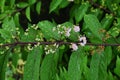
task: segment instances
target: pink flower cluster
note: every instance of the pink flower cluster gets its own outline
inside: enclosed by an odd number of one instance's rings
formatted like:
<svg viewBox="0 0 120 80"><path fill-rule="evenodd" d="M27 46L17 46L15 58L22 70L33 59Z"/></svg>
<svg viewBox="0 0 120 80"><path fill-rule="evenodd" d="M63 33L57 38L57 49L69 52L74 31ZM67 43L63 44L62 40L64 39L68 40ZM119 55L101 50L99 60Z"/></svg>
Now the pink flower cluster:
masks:
<svg viewBox="0 0 120 80"><path fill-rule="evenodd" d="M68 37L70 36L70 31L71 33L72 28L65 28L67 27L64 28L65 32L65 36ZM80 31L80 27L75 25L74 26L73 28L74 32L79 32Z"/></svg>
<svg viewBox="0 0 120 80"><path fill-rule="evenodd" d="M78 43L82 46L86 46L85 45L87 42L86 37L82 36L84 37L79 37L79 39L80 43ZM72 42L70 47L74 50L72 51L77 51L78 49L78 45L74 43L73 44Z"/></svg>
<svg viewBox="0 0 120 80"><path fill-rule="evenodd" d="M53 31L57 30L58 32L58 34L63 35L67 37L70 37L71 33L71 31L78 32L80 32L80 27L76 25L75 25L72 27L68 27L60 25L58 25L58 26L53 28ZM84 46L86 46L84 45L88 42L87 41L85 36L80 36L78 37L79 43L79 45ZM70 47L74 50L72 51L76 51L78 48L77 44L73 43L72 42Z"/></svg>

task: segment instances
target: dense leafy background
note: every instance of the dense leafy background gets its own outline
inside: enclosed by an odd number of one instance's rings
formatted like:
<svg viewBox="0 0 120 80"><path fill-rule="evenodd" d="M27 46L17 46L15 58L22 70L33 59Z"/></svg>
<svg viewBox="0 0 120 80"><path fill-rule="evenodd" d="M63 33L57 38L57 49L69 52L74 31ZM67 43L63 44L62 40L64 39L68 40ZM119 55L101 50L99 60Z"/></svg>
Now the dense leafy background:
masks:
<svg viewBox="0 0 120 80"><path fill-rule="evenodd" d="M120 0L76 0L72 1L68 0L0 0L0 45L4 45L0 47L0 80L120 80L120 46L94 46L94 44L103 44L107 43L112 44L119 44L120 42ZM48 42L52 42L57 41L59 44L61 41L68 42L74 42L78 40L78 35L83 35L87 37L87 42L92 44L92 46L87 45L85 46L79 46L78 50L74 51L70 48L68 44L63 44L58 47L55 45L49 45L36 43L37 41ZM69 38L62 34L63 35L58 34L58 25L68 28L72 28L75 24L76 25L80 26L80 32L75 33L72 29L71 34ZM64 28L59 29L62 31ZM8 43L14 43L12 45ZM55 29L53 32L53 27Z"/></svg>

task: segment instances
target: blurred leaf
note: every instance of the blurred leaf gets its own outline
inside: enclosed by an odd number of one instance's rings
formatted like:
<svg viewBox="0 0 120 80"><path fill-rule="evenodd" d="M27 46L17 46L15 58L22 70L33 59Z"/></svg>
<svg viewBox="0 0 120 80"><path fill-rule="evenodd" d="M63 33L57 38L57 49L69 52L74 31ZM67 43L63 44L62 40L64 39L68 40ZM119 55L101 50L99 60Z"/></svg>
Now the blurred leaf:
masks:
<svg viewBox="0 0 120 80"><path fill-rule="evenodd" d="M56 75L56 79L54 80L60 80L59 76L58 75L57 73Z"/></svg>
<svg viewBox="0 0 120 80"><path fill-rule="evenodd" d="M74 17L79 6L80 5L73 5L70 10L70 14L69 12L70 16L70 18L74 18Z"/></svg>
<svg viewBox="0 0 120 80"><path fill-rule="evenodd" d="M118 0L111 1L113 0L107 0L106 3L107 6L110 11L113 12L115 11L115 6L118 6L119 2L115 2ZM113 5L112 4L114 4L114 8Z"/></svg>
<svg viewBox="0 0 120 80"><path fill-rule="evenodd" d="M5 39L6 40L10 40L12 38L12 34L8 31L3 29L0 29L0 31L1 37Z"/></svg>
<svg viewBox="0 0 120 80"><path fill-rule="evenodd" d="M74 3L79 4L81 1L82 0L74 0Z"/></svg>
<svg viewBox="0 0 120 80"><path fill-rule="evenodd" d="M29 21L31 21L31 19L30 14L31 16L30 11L30 7L27 7L25 13L26 16Z"/></svg>
<svg viewBox="0 0 120 80"><path fill-rule="evenodd" d="M59 8L64 8L69 5L70 1L69 3L67 0L62 0L61 4L60 2Z"/></svg>
<svg viewBox="0 0 120 80"><path fill-rule="evenodd" d="M80 47L77 51L73 52L71 56L70 55L70 59L68 67L68 77L69 79L67 80L81 80L82 76L82 73L84 69L85 65L84 66L85 62L84 64L85 60L85 54L83 50L82 51Z"/></svg>
<svg viewBox="0 0 120 80"><path fill-rule="evenodd" d="M28 0L29 4L32 5L37 1L35 0Z"/></svg>
<svg viewBox="0 0 120 80"><path fill-rule="evenodd" d="M113 16L111 15L106 15L102 20L101 22L102 26L102 28L108 30L111 25L113 21Z"/></svg>
<svg viewBox="0 0 120 80"><path fill-rule="evenodd" d="M89 14L84 16L84 20L86 24L86 25L91 31L95 37L99 39L100 43L102 40L102 34L100 33L101 27L101 25L96 16Z"/></svg>
<svg viewBox="0 0 120 80"><path fill-rule="evenodd" d="M10 52L12 49L11 47L8 51L7 49L4 54L0 55L0 63L1 61L0 66L0 80L5 80L5 76L7 65L8 60Z"/></svg>
<svg viewBox="0 0 120 80"><path fill-rule="evenodd" d="M15 33L16 29L16 26L14 21L13 18L8 19L10 18L6 18L3 23L2 26L3 29L9 31L11 34Z"/></svg>
<svg viewBox="0 0 120 80"><path fill-rule="evenodd" d="M50 4L50 11L49 12L51 13L53 11L57 8L58 8L58 7L62 1L63 0L52 0L52 2Z"/></svg>
<svg viewBox="0 0 120 80"><path fill-rule="evenodd" d="M19 58L20 60L19 54L20 53L12 53L12 63L16 68L17 66L17 62Z"/></svg>
<svg viewBox="0 0 120 80"><path fill-rule="evenodd" d="M7 15L8 14L2 13L0 15L0 20L4 19Z"/></svg>
<svg viewBox="0 0 120 80"><path fill-rule="evenodd" d="M68 78L67 79L67 74L68 74L66 69L63 67L64 68L60 68L60 73L59 80L67 80Z"/></svg>
<svg viewBox="0 0 120 80"><path fill-rule="evenodd" d="M24 31L22 26L21 28L20 22L19 18L20 20L19 16L20 18L20 13L19 12L15 14L14 17L14 21L16 28L16 29L15 28L16 33L19 33L20 32L19 38L20 36L20 38L24 35ZM18 30L16 30L18 28L20 29Z"/></svg>
<svg viewBox="0 0 120 80"><path fill-rule="evenodd" d="M0 2L1 12L4 12L5 2L5 0L0 0Z"/></svg>
<svg viewBox="0 0 120 80"><path fill-rule="evenodd" d="M114 37L114 38L118 36L120 32L120 29L114 26L107 32Z"/></svg>
<svg viewBox="0 0 120 80"><path fill-rule="evenodd" d="M59 45L59 62L61 62L63 58L64 53L66 50L66 49L65 45L61 45L60 47Z"/></svg>
<svg viewBox="0 0 120 80"><path fill-rule="evenodd" d="M37 2L36 6L36 10L38 14L40 14L41 8L41 2Z"/></svg>
<svg viewBox="0 0 120 80"><path fill-rule="evenodd" d="M105 80L107 79L106 75L107 77L107 69L106 56L103 55L106 53L101 52L103 53L97 53L95 52L92 57L92 59L90 65L89 79L90 80ZM93 75L94 75L94 76L93 77Z"/></svg>
<svg viewBox="0 0 120 80"><path fill-rule="evenodd" d="M14 20L15 24L18 28L19 25L20 27L19 18L20 13L16 13L14 16Z"/></svg>
<svg viewBox="0 0 120 80"><path fill-rule="evenodd" d="M86 66L84 66L83 76L81 77L86 78L83 80L89 80L89 75L90 69ZM87 57L86 58L87 60Z"/></svg>
<svg viewBox="0 0 120 80"><path fill-rule="evenodd" d="M40 78L42 80L54 80L56 75L56 70L57 72L56 67L57 69L57 64L55 60L54 59L54 54L48 54L48 56L47 54L43 60L42 64L41 65Z"/></svg>
<svg viewBox="0 0 120 80"><path fill-rule="evenodd" d="M49 40L50 39L55 38L53 39L59 40L60 38L60 36L56 30L53 32L53 28L57 26L55 25L49 21L42 21L38 23L38 25L42 32L45 38Z"/></svg>
<svg viewBox="0 0 120 80"><path fill-rule="evenodd" d="M16 31L15 24L13 18L5 18L2 25L2 29L0 29L0 31L1 37L5 39L5 41L13 40L12 39L12 35L15 35Z"/></svg>
<svg viewBox="0 0 120 80"><path fill-rule="evenodd" d="M29 4L25 2L19 2L17 5L17 7L22 8L24 8L28 6Z"/></svg>
<svg viewBox="0 0 120 80"><path fill-rule="evenodd" d="M115 70L114 68L114 73L120 77L120 59L117 55L116 66Z"/></svg>
<svg viewBox="0 0 120 80"><path fill-rule="evenodd" d="M0 54L0 74L1 72L3 67L5 56L4 54Z"/></svg>
<svg viewBox="0 0 120 80"><path fill-rule="evenodd" d="M10 0L10 4L11 8L14 7L15 3L15 0Z"/></svg>
<svg viewBox="0 0 120 80"><path fill-rule="evenodd" d="M7 66L8 56L9 54L8 53L4 55L4 61L1 63L3 63L1 67L0 78L0 80L5 80L5 74Z"/></svg>
<svg viewBox="0 0 120 80"><path fill-rule="evenodd" d="M120 30L120 18L116 18L117 20L117 25L116 25Z"/></svg>
<svg viewBox="0 0 120 80"><path fill-rule="evenodd" d="M91 12L88 13L91 14L97 17L99 21L100 20L101 20L102 17L103 19L103 14L104 16L103 11L100 10L102 9L96 8L94 9L92 9Z"/></svg>
<svg viewBox="0 0 120 80"><path fill-rule="evenodd" d="M43 50L41 46L37 46L39 47L34 47L34 49L28 54L27 61L25 65L24 72L23 80L39 80L39 73L40 67L41 57L43 53Z"/></svg>
<svg viewBox="0 0 120 80"><path fill-rule="evenodd" d="M116 80L110 71L109 71L108 75L108 79L106 80Z"/></svg>
<svg viewBox="0 0 120 80"><path fill-rule="evenodd" d="M89 6L89 3L87 2L85 3L84 3L77 8L75 14L75 19L78 24L82 19L86 13Z"/></svg>
<svg viewBox="0 0 120 80"><path fill-rule="evenodd" d="M20 37L23 36L24 31L23 28L23 26L22 28L20 24L20 20L19 16L20 18L20 13L19 12L15 14L14 17L14 22L16 26L16 28L19 28L20 36ZM15 30L16 32L16 29Z"/></svg>
<svg viewBox="0 0 120 80"><path fill-rule="evenodd" d="M112 53L112 49L109 45L109 47L106 47L104 52L105 58L106 56L107 65L109 65L112 59L112 55L113 57Z"/></svg>

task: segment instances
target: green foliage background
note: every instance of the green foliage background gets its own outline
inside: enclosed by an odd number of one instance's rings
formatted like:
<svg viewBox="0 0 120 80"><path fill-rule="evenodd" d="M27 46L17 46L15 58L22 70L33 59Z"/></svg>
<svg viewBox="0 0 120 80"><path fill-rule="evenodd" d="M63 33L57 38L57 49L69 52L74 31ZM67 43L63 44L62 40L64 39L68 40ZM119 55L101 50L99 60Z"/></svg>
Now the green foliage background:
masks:
<svg viewBox="0 0 120 80"><path fill-rule="evenodd" d="M120 78L120 39L120 0L76 0L72 1L66 0L0 0L0 80L119 80ZM79 47L77 51L74 51L69 48L69 44L62 44L57 48L52 44L47 46L45 42L57 42L58 44L62 41L67 42L74 42L78 41L78 35L83 35L87 37L87 41L88 43L84 46L77 46ZM71 29L75 25L79 25L81 30L77 33L72 31L70 37L66 37L65 35L59 35L57 27L59 25L64 26ZM54 54L51 52L47 55L45 48L48 47L48 50L55 50ZM40 43L37 41L43 42L43 44L39 45ZM56 30L53 32L53 28ZM102 46L98 44L104 44ZM106 44L112 44L111 45ZM113 44L118 44L116 45Z"/></svg>

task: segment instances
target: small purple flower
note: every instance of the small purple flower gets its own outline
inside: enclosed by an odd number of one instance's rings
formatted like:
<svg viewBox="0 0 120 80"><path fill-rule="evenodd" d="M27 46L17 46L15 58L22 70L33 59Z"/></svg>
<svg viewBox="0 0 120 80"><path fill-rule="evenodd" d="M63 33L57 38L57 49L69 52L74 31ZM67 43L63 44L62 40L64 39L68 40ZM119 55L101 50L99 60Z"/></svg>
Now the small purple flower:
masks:
<svg viewBox="0 0 120 80"><path fill-rule="evenodd" d="M69 37L70 36L71 28L65 28L65 36Z"/></svg>
<svg viewBox="0 0 120 80"><path fill-rule="evenodd" d="M73 30L76 32L79 32L80 30L79 26L74 26Z"/></svg>
<svg viewBox="0 0 120 80"><path fill-rule="evenodd" d="M82 46L86 46L85 45L87 42L86 37L82 36L84 37L79 37L79 39L80 43L78 43Z"/></svg>
<svg viewBox="0 0 120 80"><path fill-rule="evenodd" d="M71 48L74 50L72 51L77 51L78 47L75 43L71 43Z"/></svg>

